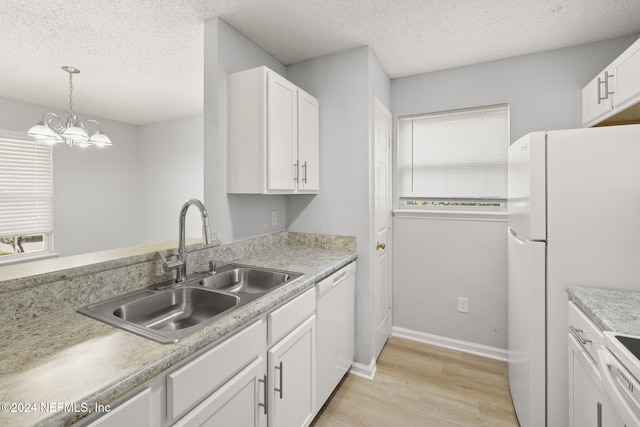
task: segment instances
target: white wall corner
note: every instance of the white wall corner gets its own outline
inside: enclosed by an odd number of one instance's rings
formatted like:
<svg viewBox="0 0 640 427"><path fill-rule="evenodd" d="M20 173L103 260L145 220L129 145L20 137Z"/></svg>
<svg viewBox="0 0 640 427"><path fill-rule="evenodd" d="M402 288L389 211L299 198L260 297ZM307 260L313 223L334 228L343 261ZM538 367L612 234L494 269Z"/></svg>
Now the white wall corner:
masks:
<svg viewBox="0 0 640 427"><path fill-rule="evenodd" d="M508 350L484 345L445 337L393 326L392 336L394 336L449 349L485 357L492 359L506 362L508 359Z"/></svg>
<svg viewBox="0 0 640 427"><path fill-rule="evenodd" d="M370 365L365 365L360 363L354 362L351 367L349 373L354 375L368 380L373 381L377 370L376 360L374 359L368 364Z"/></svg>

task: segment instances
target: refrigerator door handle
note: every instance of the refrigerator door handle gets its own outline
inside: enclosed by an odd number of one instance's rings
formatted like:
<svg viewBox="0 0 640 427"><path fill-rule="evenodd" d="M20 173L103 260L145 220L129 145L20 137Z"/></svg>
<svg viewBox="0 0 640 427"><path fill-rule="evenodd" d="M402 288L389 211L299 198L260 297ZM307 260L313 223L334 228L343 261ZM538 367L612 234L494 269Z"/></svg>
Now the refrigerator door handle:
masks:
<svg viewBox="0 0 640 427"><path fill-rule="evenodd" d="M520 235L510 228L508 229L509 237L509 238L513 239L517 243L521 245L524 245L526 242L526 240L521 237L520 236Z"/></svg>

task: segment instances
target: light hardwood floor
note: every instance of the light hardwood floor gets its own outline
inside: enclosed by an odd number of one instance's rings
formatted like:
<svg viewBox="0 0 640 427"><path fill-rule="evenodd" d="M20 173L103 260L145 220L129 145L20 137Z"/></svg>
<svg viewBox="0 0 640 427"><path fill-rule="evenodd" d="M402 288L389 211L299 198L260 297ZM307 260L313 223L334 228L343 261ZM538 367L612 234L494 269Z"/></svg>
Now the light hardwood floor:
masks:
<svg viewBox="0 0 640 427"><path fill-rule="evenodd" d="M518 426L509 391L507 376L507 363L399 338L391 337L385 346L377 362L377 372L373 382L353 375L347 375L311 425L317 427L362 426L374 427L379 426L462 426L466 427L475 426L497 427L502 426Z"/></svg>

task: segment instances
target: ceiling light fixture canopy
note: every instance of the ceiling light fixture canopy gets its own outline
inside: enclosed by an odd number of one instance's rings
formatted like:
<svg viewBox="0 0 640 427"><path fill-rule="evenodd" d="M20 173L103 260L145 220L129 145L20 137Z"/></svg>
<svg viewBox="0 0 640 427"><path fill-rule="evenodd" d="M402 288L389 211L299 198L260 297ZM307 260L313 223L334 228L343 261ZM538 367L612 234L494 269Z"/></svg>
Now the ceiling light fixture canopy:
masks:
<svg viewBox="0 0 640 427"><path fill-rule="evenodd" d="M79 120L77 115L73 111L73 74L81 73L79 69L69 66L63 66L62 69L69 74L69 82L70 86L69 95L69 114L64 125L62 121L55 113L48 112L43 115L42 120L30 129L26 134L51 145L64 142L71 146L74 145L82 147L86 147L90 145L95 145L100 147L112 145L111 141L102 131L100 124L96 120L90 119L83 122ZM87 128L89 123L95 125L96 129L93 134L89 135Z"/></svg>

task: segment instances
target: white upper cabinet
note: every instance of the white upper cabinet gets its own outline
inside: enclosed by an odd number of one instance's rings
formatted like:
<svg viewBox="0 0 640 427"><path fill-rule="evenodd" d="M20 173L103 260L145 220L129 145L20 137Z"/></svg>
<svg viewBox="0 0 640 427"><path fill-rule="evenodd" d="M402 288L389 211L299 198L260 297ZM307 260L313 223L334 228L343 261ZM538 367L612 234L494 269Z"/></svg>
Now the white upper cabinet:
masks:
<svg viewBox="0 0 640 427"><path fill-rule="evenodd" d="M318 100L267 67L263 66L228 75L228 124L227 189L228 193L275 194L317 193L319 177L318 173L319 147L318 125L319 111Z"/></svg>
<svg viewBox="0 0 640 427"><path fill-rule="evenodd" d="M318 100L304 91L299 89L298 92L298 157L300 173L298 177L298 191L308 193L317 193L319 188L319 111L319 107Z"/></svg>
<svg viewBox="0 0 640 427"><path fill-rule="evenodd" d="M584 128L601 124L620 124L640 122L640 38L626 50L582 89L582 120Z"/></svg>

